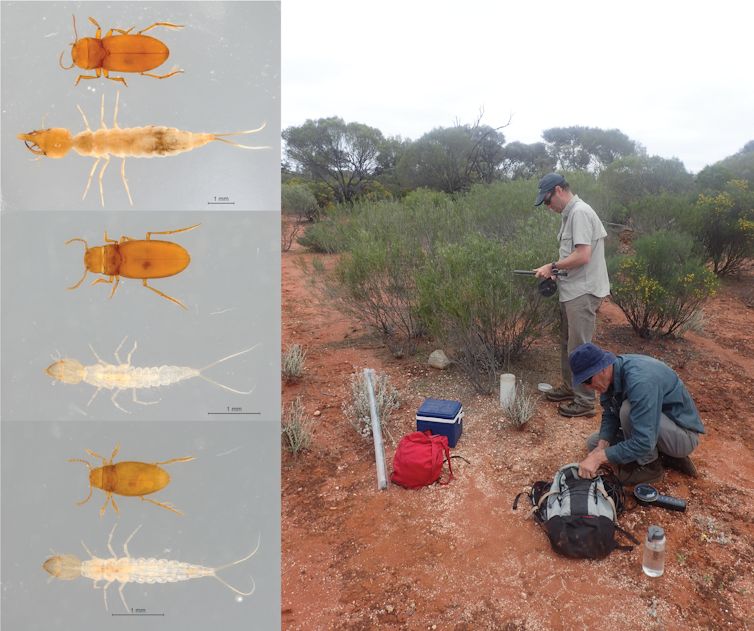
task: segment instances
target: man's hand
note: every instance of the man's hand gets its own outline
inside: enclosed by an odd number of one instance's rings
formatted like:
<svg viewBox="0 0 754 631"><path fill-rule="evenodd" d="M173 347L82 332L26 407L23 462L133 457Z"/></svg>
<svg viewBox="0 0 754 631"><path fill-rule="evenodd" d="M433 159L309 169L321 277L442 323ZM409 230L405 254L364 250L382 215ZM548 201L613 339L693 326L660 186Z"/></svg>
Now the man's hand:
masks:
<svg viewBox="0 0 754 631"><path fill-rule="evenodd" d="M554 273L552 269L552 264L547 264L543 266L534 270L536 278L546 278L555 277Z"/></svg>
<svg viewBox="0 0 754 631"><path fill-rule="evenodd" d="M586 459L579 464L578 475L583 479L592 479L596 477L597 471L601 465L608 462L608 460L605 454L605 448L609 446L609 442L605 440L600 440L597 447L588 455Z"/></svg>

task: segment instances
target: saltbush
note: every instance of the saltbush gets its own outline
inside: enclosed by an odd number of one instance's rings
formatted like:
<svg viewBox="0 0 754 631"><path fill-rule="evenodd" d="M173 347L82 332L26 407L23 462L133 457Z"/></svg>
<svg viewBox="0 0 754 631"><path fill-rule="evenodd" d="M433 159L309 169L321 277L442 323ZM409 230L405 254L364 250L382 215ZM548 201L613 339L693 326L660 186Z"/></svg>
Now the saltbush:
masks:
<svg viewBox="0 0 754 631"><path fill-rule="evenodd" d="M351 375L349 386L350 394L350 403L342 403L342 409L349 423L365 441L372 440L373 433L372 428L371 415L366 376L362 370ZM380 422L381 431L390 435L386 425L393 411L400 407L400 394L390 383L389 377L382 371L378 376L372 371L372 383L375 400L376 412Z"/></svg>
<svg viewBox="0 0 754 631"><path fill-rule="evenodd" d="M681 333L685 324L694 318L705 302L715 295L719 282L715 275L705 267L689 235L666 231L660 231L634 241L635 254L619 258L611 258L608 263L612 283L611 299L623 312L636 333L645 339L654 333L665 336Z"/></svg>

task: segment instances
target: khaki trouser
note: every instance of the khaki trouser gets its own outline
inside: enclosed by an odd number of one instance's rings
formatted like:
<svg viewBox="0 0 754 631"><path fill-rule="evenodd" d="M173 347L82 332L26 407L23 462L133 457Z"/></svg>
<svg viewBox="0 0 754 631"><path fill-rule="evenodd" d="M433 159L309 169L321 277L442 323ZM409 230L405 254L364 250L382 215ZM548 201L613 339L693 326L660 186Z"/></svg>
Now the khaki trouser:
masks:
<svg viewBox="0 0 754 631"><path fill-rule="evenodd" d="M589 294L585 294L570 301L560 302L561 326L561 368L564 385L567 389L574 391L576 404L591 408L595 408L596 394L593 390L589 390L582 384L573 389L573 377L568 358L573 351L583 344L591 342L595 327L596 312L603 299Z"/></svg>
<svg viewBox="0 0 754 631"><path fill-rule="evenodd" d="M658 456L658 451L672 457L683 458L689 455L697 448L699 441L699 434L695 431L682 428L664 414L661 413L658 441L653 450L644 456L637 458L637 462L641 465L654 461ZM623 435L626 440L632 436L632 425L630 417L631 404L626 399L621 406L620 413L620 419ZM588 452L593 451L597 446L599 439L599 431L591 434L586 441ZM618 440L611 444L617 444Z"/></svg>

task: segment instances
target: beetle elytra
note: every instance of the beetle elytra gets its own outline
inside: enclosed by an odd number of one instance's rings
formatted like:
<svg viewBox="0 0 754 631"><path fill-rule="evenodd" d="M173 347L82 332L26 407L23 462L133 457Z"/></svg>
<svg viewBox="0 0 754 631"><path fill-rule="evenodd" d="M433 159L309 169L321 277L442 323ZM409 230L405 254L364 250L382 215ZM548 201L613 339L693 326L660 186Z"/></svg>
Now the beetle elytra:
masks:
<svg viewBox="0 0 754 631"><path fill-rule="evenodd" d="M59 62L62 69L71 69L75 65L86 70L95 70L97 76L79 75L75 85L82 79L91 79L100 78L102 71L107 79L121 82L128 87L123 77L110 77L108 72L137 72L142 75L161 79L185 72L174 67L169 74L159 76L145 72L159 66L168 59L169 50L165 44L155 38L141 34L157 26L175 29L183 28L183 26L169 23L156 23L134 35L129 34L135 27L125 31L118 29L110 29L104 38L101 38L101 27L92 17L88 18L97 28L96 36L92 38L88 37L78 41L74 14L73 18L76 41L70 45L73 64L67 68L62 66L62 58L65 51L61 54ZM113 36L113 30L121 35Z"/></svg>
<svg viewBox="0 0 754 631"><path fill-rule="evenodd" d="M106 501L100 512L103 517L108 502L111 502L119 517L119 510L113 496L138 496L141 500L151 502L179 514L183 514L169 506L143 496L157 492L166 487L170 482L170 475L157 465L165 465L175 462L193 461L194 457L175 459L165 462L148 464L140 462L120 462L113 465L113 459L118 452L120 446L119 442L111 457L109 464L105 458L94 453L88 449L85 450L92 456L103 460L103 466L94 468L87 461L79 459L72 459L67 462L84 462L90 470L89 479L90 494L85 500L74 505L82 505L90 499L92 494L92 487L98 488L106 492Z"/></svg>
<svg viewBox="0 0 754 631"><path fill-rule="evenodd" d="M101 158L105 158L105 162L99 176L102 205L104 209L104 197L102 185L102 177L112 155L123 158L121 175L132 207L133 205L124 171L126 157L165 157L188 151L216 140L245 149L269 149L269 146L250 147L228 141L219 136L239 135L257 132L265 127L264 123L258 128L247 131L223 134L192 133L162 126L154 126L127 128L119 128L116 123L119 95L118 90L112 129L108 129L104 123L104 93L102 98L101 117L102 129L92 132L81 109L77 104L88 130L73 137L68 129L60 128L44 129L44 116L42 129L33 131L27 134L18 134L17 138L24 141L28 149L39 157L38 168L41 163L41 157L64 158L73 147L79 155L97 157L90 174L82 200L86 197L92 177Z"/></svg>
<svg viewBox="0 0 754 631"><path fill-rule="evenodd" d="M94 557L82 541L84 548L92 559L82 562L73 555L61 555L50 558L44 563L43 568L52 575L47 582L51 581L56 577L62 580L73 580L82 575L95 581L94 588L98 587L97 583L101 580L106 581L103 591L105 605L107 611L106 588L116 580L120 582L119 592L127 612L131 613L123 595L123 588L127 582L150 583L158 583L175 582L208 576L213 576L233 591L244 596L250 595L256 590L252 578L252 590L247 593L239 591L217 576L216 571L241 563L255 554L259 546L259 539L255 549L247 557L217 568L211 568L174 561L138 558L130 557L126 546L141 526L134 531L124 544L125 557L118 560L111 545L115 524L108 540L108 548L113 557L109 559L102 559Z"/></svg>
<svg viewBox="0 0 754 631"><path fill-rule="evenodd" d="M113 296L121 277L143 280L143 285L160 295L188 310L181 302L147 285L147 279L164 278L178 274L189 265L191 258L188 252L181 246L172 242L149 239L152 234L169 234L185 232L198 227L202 223L183 229L160 232L147 232L145 240L138 240L123 236L120 241L108 239L106 230L104 235L105 245L90 248L85 240L76 238L68 241L65 245L75 241L85 242L86 251L84 256L85 272L84 277L74 286L66 289L74 289L80 286L89 271L109 276L110 280L98 279L91 284L104 283L113 283L113 278L117 279L111 293L110 300Z"/></svg>

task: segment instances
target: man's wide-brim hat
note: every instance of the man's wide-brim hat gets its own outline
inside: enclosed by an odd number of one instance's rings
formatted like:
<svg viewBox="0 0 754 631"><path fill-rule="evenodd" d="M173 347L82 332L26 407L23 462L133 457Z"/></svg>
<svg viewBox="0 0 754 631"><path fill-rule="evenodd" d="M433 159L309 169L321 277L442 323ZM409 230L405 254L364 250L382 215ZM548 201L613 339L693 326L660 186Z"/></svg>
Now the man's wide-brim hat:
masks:
<svg viewBox="0 0 754 631"><path fill-rule="evenodd" d="M587 343L580 346L571 353L568 360L573 374L573 386L574 388L583 382L614 363L616 359L615 355L608 351L604 351L592 343Z"/></svg>
<svg viewBox="0 0 754 631"><path fill-rule="evenodd" d="M555 187L561 184L565 181L564 177L555 173L550 173L540 180L538 190L539 194L534 206L539 206L543 201L548 192Z"/></svg>

